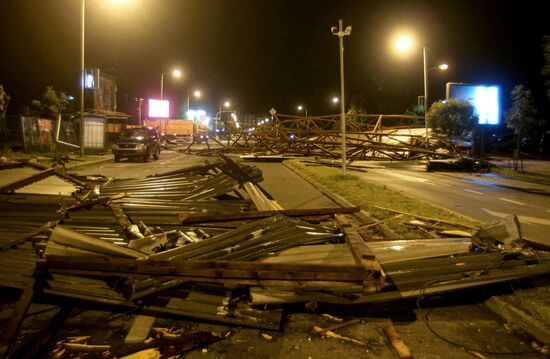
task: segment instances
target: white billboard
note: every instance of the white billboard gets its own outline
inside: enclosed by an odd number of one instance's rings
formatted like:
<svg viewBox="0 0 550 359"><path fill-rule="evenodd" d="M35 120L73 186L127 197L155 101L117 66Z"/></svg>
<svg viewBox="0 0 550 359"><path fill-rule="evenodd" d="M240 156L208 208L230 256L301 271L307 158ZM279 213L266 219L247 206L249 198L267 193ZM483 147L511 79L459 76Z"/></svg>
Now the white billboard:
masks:
<svg viewBox="0 0 550 359"><path fill-rule="evenodd" d="M499 86L491 85L483 85L456 83L446 83L446 98L467 101L471 103L474 106L476 114L479 118L478 123L482 125L498 125L500 122L500 90Z"/></svg>

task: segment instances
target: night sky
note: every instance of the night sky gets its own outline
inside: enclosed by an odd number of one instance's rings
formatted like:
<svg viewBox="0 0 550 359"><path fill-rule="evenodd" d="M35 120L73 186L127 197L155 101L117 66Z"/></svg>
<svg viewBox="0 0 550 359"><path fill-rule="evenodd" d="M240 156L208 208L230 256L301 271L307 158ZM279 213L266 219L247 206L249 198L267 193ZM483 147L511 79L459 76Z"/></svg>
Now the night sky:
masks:
<svg viewBox="0 0 550 359"><path fill-rule="evenodd" d="M540 112L548 113L548 104L541 76L543 35L550 34L550 21L543 1L434 1L210 0L130 0L124 5L114 5L108 0L86 0L86 67L97 67L118 77L119 91L119 109L133 112L135 97L159 97L161 74L177 66L183 70L184 77L178 80L165 76L164 97L183 104L189 91L200 87L204 98L193 107L205 107L213 114L221 102L228 98L242 114L264 114L273 106L280 113L296 113L297 104L306 104L310 115L337 113L339 109L329 101L339 94L339 63L338 38L330 33L330 26L337 26L340 18L353 27L352 35L344 38L345 56L346 101L360 101L369 113L402 113L417 103L417 96L423 94L422 50L418 48L407 57L396 55L391 48L391 39L397 30L406 29L426 38L430 65L446 62L450 67L447 72L430 71L430 101L444 98L445 82L463 82L501 84L505 101L513 85L522 84L534 91ZM16 114L22 105L39 96L48 85L77 97L80 62L80 0L0 0L0 82L12 99L8 113Z"/></svg>

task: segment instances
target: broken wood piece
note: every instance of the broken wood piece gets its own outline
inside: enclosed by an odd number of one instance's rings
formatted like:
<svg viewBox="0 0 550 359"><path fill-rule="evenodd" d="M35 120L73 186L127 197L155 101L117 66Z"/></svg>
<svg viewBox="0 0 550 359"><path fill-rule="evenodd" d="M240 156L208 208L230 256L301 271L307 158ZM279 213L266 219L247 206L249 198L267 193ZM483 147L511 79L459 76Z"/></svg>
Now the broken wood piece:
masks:
<svg viewBox="0 0 550 359"><path fill-rule="evenodd" d="M91 339L91 336L74 336L70 337L66 337L65 340L66 342L73 343L83 343Z"/></svg>
<svg viewBox="0 0 550 359"><path fill-rule="evenodd" d="M131 327L124 341L125 344L132 344L144 342L146 340L156 319L156 318L152 316L142 315L137 315L134 319Z"/></svg>
<svg viewBox="0 0 550 359"><path fill-rule="evenodd" d="M321 216L337 214L349 214L361 211L359 207L337 207L333 208L301 209L274 210L254 211L241 212L237 213L233 212L219 212L197 213L178 213L178 221L183 224L189 224L213 222L226 222L236 220L259 219L266 218L280 214L290 217L298 217Z"/></svg>
<svg viewBox="0 0 550 359"><path fill-rule="evenodd" d="M329 314L324 313L320 315L327 319L337 322L343 322L343 319L339 318L336 317Z"/></svg>
<svg viewBox="0 0 550 359"><path fill-rule="evenodd" d="M445 220L428 217L414 214L396 210L379 206L373 206L376 208L387 211L401 214L433 222L442 223L455 226L466 228L471 228L473 227L464 224L447 221Z"/></svg>
<svg viewBox="0 0 550 359"><path fill-rule="evenodd" d="M149 348L121 357L119 358L122 359L156 359L161 358L161 354L158 348Z"/></svg>
<svg viewBox="0 0 550 359"><path fill-rule="evenodd" d="M352 254L357 265L363 268L367 274L364 281L364 287L366 292L376 292L385 285L385 274L380 264L372 251L359 233L357 226L350 216L338 214L336 216L336 223L345 235L345 239L349 246ZM375 285L373 285L372 277L375 279Z"/></svg>
<svg viewBox="0 0 550 359"><path fill-rule="evenodd" d="M458 230L444 230L440 231L437 231L436 233L443 236L461 238L471 238L472 236L472 234L470 232Z"/></svg>
<svg viewBox="0 0 550 359"><path fill-rule="evenodd" d="M333 332L339 329L341 329L355 324L360 323L360 320L358 319L354 319L348 321L334 324L326 328L323 329L326 331L331 331Z"/></svg>
<svg viewBox="0 0 550 359"><path fill-rule="evenodd" d="M272 336L264 333L261 333L262 338L264 338L266 340L270 341L274 338Z"/></svg>
<svg viewBox="0 0 550 359"><path fill-rule="evenodd" d="M411 359L412 355L410 350L395 329L394 326L391 325L383 328L382 329L384 333L392 345L394 349L398 355L400 359Z"/></svg>
<svg viewBox="0 0 550 359"><path fill-rule="evenodd" d="M81 352L100 353L111 350L111 346L109 345L91 345L87 344L71 343L62 343L63 347L68 351L75 352Z"/></svg>
<svg viewBox="0 0 550 359"><path fill-rule="evenodd" d="M324 329L320 327L316 326L313 327L314 332L321 335L325 335L329 337L357 344L362 346L366 346L367 344L366 343L359 340L343 336L331 331L327 331Z"/></svg>

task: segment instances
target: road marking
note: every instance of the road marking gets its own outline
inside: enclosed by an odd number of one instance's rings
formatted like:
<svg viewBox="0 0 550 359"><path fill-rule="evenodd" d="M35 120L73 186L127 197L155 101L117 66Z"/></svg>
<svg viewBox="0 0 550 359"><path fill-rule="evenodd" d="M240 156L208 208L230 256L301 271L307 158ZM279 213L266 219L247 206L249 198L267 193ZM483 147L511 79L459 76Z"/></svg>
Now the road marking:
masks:
<svg viewBox="0 0 550 359"><path fill-rule="evenodd" d="M526 205L526 204L522 202L516 201L509 199L500 197L500 198L497 199L507 202L512 203L519 205L523 205L522 206Z"/></svg>
<svg viewBox="0 0 550 359"><path fill-rule="evenodd" d="M483 193L476 191L468 189L464 189L464 191L470 192L478 195L483 195Z"/></svg>
<svg viewBox="0 0 550 359"><path fill-rule="evenodd" d="M536 217L527 216L523 216L519 215L520 216L517 216L520 222L520 223L533 224L538 224L543 225L550 226L550 220L545 219ZM491 215L498 218L504 218L510 216L511 214L501 212L493 211L487 209L481 208L482 210Z"/></svg>
<svg viewBox="0 0 550 359"><path fill-rule="evenodd" d="M414 182L418 182L429 185L436 185L446 187L450 186L449 185L444 183L435 182L431 180L413 176L397 173L393 173L390 171L385 171L387 175L388 174L392 176L400 178L404 180Z"/></svg>

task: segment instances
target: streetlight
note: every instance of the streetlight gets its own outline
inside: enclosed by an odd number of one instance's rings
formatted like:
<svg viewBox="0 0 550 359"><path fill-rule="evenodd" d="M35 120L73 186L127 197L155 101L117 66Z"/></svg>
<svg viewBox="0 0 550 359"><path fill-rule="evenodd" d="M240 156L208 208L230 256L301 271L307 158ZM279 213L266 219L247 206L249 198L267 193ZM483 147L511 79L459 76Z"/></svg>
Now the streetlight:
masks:
<svg viewBox="0 0 550 359"><path fill-rule="evenodd" d="M216 115L215 122L215 129L217 133L218 125L221 122L223 125L222 118L222 113L227 112L234 112L232 111L222 111L222 104L220 104L218 114ZM227 100L223 102L223 107L227 109L228 109L232 106L231 105L230 101L227 101Z"/></svg>
<svg viewBox="0 0 550 359"><path fill-rule="evenodd" d="M164 79L164 75L167 73L163 73L161 74L160 93L160 99L162 102L163 98L163 93ZM180 70L179 69L175 69L170 73L176 78L180 78L182 74Z"/></svg>
<svg viewBox="0 0 550 359"><path fill-rule="evenodd" d="M339 40L340 64L340 81L341 93L340 97L341 123L342 151L342 171L345 176L346 174L346 127L345 108L344 85L344 56L343 37L351 34L352 28L351 26L347 26L344 31L342 19L339 19L339 28L331 27L331 31L333 35L338 36Z"/></svg>
<svg viewBox="0 0 550 359"><path fill-rule="evenodd" d="M81 66L80 77L81 75L80 84L80 156L83 157L84 155L84 137L85 133L84 118L84 103L85 81L86 74L85 73L85 18L86 0L81 0ZM121 4L127 2L121 0L112 0L113 2Z"/></svg>
<svg viewBox="0 0 550 359"><path fill-rule="evenodd" d="M339 103L339 98L337 97L333 97L331 100L331 102L335 104L338 103Z"/></svg>
<svg viewBox="0 0 550 359"><path fill-rule="evenodd" d="M429 106L428 89L428 71L437 68L444 71L448 69L448 64L442 64L428 69L427 49L426 45L425 36L424 37L422 45L423 61L423 69L424 91L424 102L423 104L425 121L425 125L426 149L428 146L428 110ZM396 47L398 51L402 52L406 52L410 50L414 43L411 37L407 35L404 35L397 38L396 43Z"/></svg>
<svg viewBox="0 0 550 359"><path fill-rule="evenodd" d="M197 90L196 90L194 91L193 92L193 96L196 98L200 98L202 94L201 95L201 91ZM187 110L189 113L190 107L190 95L188 91L187 96Z"/></svg>
<svg viewBox="0 0 550 359"><path fill-rule="evenodd" d="M298 111L302 111L305 110L305 116L307 119L308 115L308 110L306 106L298 105L297 108Z"/></svg>

